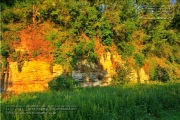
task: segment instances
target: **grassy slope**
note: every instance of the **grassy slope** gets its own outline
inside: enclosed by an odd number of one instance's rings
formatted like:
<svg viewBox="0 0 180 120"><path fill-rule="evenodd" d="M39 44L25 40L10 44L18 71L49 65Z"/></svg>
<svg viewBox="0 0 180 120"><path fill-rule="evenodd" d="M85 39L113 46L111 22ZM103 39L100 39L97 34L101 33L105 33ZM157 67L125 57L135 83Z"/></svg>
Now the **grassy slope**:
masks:
<svg viewBox="0 0 180 120"><path fill-rule="evenodd" d="M24 119L32 119L43 120L45 119L50 120L59 119L64 120L68 119L77 120L81 120L89 119L100 120L129 119L159 119L176 120L180 119L180 86L179 88L180 83L165 83L167 84L155 83L157 84L141 85L127 85L115 87L101 87L78 89L71 91L54 92L50 91L39 93L28 93L2 100L2 110L1 115L5 120ZM30 115L24 114L25 115L9 114L10 115L5 114L5 109L8 106L33 107L31 106L36 105L39 107L43 107L52 106L56 107L57 106L61 107L66 106L75 106L79 109L75 111L58 111L54 114L41 114L43 115L37 114Z"/></svg>

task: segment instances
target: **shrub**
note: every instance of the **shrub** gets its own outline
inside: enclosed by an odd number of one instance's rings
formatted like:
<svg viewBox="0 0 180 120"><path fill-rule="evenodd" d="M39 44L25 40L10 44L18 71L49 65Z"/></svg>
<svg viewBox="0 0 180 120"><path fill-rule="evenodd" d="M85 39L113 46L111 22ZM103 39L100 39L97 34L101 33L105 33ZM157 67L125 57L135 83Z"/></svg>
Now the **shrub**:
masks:
<svg viewBox="0 0 180 120"><path fill-rule="evenodd" d="M75 46L74 51L75 55L79 56L79 57L84 55L85 56L91 61L93 62L97 62L97 56L94 52L94 42L93 41L89 42L88 43L86 42L81 42L77 45Z"/></svg>
<svg viewBox="0 0 180 120"><path fill-rule="evenodd" d="M20 51L16 51L18 52L14 52L12 53L10 58L11 58L13 62L17 61L20 57Z"/></svg>
<svg viewBox="0 0 180 120"><path fill-rule="evenodd" d="M6 41L4 41L0 43L1 47L0 45L0 54L5 58L9 57L10 53L15 51L14 50Z"/></svg>
<svg viewBox="0 0 180 120"><path fill-rule="evenodd" d="M143 54L139 53L136 53L134 57L136 62L136 66L137 65L141 68L144 64L144 62L145 58Z"/></svg>
<svg viewBox="0 0 180 120"><path fill-rule="evenodd" d="M8 50L7 52L5 49L1 48L1 55L6 58L9 56Z"/></svg>
<svg viewBox="0 0 180 120"><path fill-rule="evenodd" d="M176 56L176 60L175 58L176 63L180 64L180 57L178 56Z"/></svg>
<svg viewBox="0 0 180 120"><path fill-rule="evenodd" d="M110 28L105 28L104 30L103 28L102 35L102 40L104 45L110 46L111 45L113 41L113 37L114 35Z"/></svg>
<svg viewBox="0 0 180 120"><path fill-rule="evenodd" d="M87 43L85 47L85 52L91 52L89 51L94 52L94 42L92 41L88 43Z"/></svg>
<svg viewBox="0 0 180 120"><path fill-rule="evenodd" d="M91 38L93 38L94 35L95 37L95 32L94 31L91 27L91 25L87 25L89 26L87 27L86 28L84 31L87 36Z"/></svg>
<svg viewBox="0 0 180 120"><path fill-rule="evenodd" d="M116 75L115 75L111 84L112 85L114 86L127 83L130 82L130 78L127 76L130 74L131 70L130 66L128 66L130 65L126 63L125 65L119 65L119 63L116 69Z"/></svg>
<svg viewBox="0 0 180 120"><path fill-rule="evenodd" d="M170 73L167 72L169 71L165 68L159 65L156 65L158 64L153 61L151 61L149 71L150 79L154 81L158 80L156 81L166 82L170 80Z"/></svg>
<svg viewBox="0 0 180 120"><path fill-rule="evenodd" d="M111 46L110 45L112 44L113 40L114 39L108 38L107 38L103 40L103 45Z"/></svg>
<svg viewBox="0 0 180 120"><path fill-rule="evenodd" d="M133 44L131 43L127 43L123 41L124 42L119 43L118 46L118 53L124 56L131 56L133 53L135 48Z"/></svg>
<svg viewBox="0 0 180 120"><path fill-rule="evenodd" d="M164 58L168 59L169 55L170 56L172 49L172 48L169 44L165 43L161 43L159 42L155 44L155 49L153 51L154 55L158 56L160 58L164 57Z"/></svg>
<svg viewBox="0 0 180 120"><path fill-rule="evenodd" d="M88 59L89 58L91 62L97 62L98 61L97 54L96 54L92 52L90 52L89 55Z"/></svg>
<svg viewBox="0 0 180 120"><path fill-rule="evenodd" d="M74 88L75 86L76 84L77 86L77 82L70 77L68 77L64 75L60 76L59 76L55 78L49 82L48 83L49 89L52 90L60 91L65 90L69 90Z"/></svg>
<svg viewBox="0 0 180 120"><path fill-rule="evenodd" d="M158 81L167 82L170 78L167 70L164 68L158 65L156 68L157 76Z"/></svg>
<svg viewBox="0 0 180 120"><path fill-rule="evenodd" d="M153 80L157 80L157 76L156 69L157 63L155 61L151 60L149 64L150 64L148 70L148 74L150 75L150 79Z"/></svg>
<svg viewBox="0 0 180 120"><path fill-rule="evenodd" d="M75 45L74 52L77 56L81 56L85 54L85 52L83 48L83 47L85 44L85 43L83 42L79 43L76 47Z"/></svg>
<svg viewBox="0 0 180 120"><path fill-rule="evenodd" d="M19 22L21 19L19 14L13 12L13 11L9 9L5 11L4 11L2 15L3 17L3 22L6 23L12 23L10 22L14 23Z"/></svg>
<svg viewBox="0 0 180 120"><path fill-rule="evenodd" d="M48 32L47 36L45 36L46 40L51 41L49 42L54 42L55 39L57 39L58 31L56 30L52 30Z"/></svg>

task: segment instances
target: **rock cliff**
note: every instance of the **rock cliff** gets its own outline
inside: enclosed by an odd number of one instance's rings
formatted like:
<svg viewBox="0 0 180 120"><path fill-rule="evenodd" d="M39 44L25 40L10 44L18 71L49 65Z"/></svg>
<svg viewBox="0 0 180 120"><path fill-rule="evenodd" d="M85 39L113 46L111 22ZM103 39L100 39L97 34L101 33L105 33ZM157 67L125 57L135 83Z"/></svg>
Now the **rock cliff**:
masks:
<svg viewBox="0 0 180 120"><path fill-rule="evenodd" d="M35 61L25 61L22 67L22 70L20 71L18 71L18 63L16 62L9 62L9 69L10 75L9 80L10 86L8 87L8 91L10 91L16 93L28 92L41 91L47 90L48 86L48 83L52 78L62 74L63 71L62 66L56 64L53 66L52 67L49 63L42 61L37 61L33 60Z"/></svg>
<svg viewBox="0 0 180 120"><path fill-rule="evenodd" d="M76 70L72 71L72 76L76 81L80 82L83 87L90 86L97 86L95 85L101 86L110 85L113 78L116 74L116 64L119 64L125 68L128 69L126 65L125 67L125 61L123 61L119 55L113 55L109 52L105 52L107 53L102 54L99 61L101 62L98 64L89 62L86 60L79 61L77 64L77 66ZM138 71L133 68L131 68L129 73L125 76L129 78L131 83L137 83L138 81L138 74L137 74L139 71L139 75L140 83L147 83L149 79L149 77L145 72L143 68L142 68Z"/></svg>
<svg viewBox="0 0 180 120"><path fill-rule="evenodd" d="M8 91L10 91L16 93L28 92L43 91L48 89L48 82L54 77L61 75L64 71L62 66L57 64L53 66L48 63L49 62L33 60L31 61L25 61L20 72L18 69L18 63L16 62L9 62L9 75L8 84L9 82ZM109 85L111 82L113 77L116 73L114 64L122 64L123 66L123 62L120 57L120 56L115 55L111 55L111 52L107 52L101 56L99 64L90 62L89 63L86 59L78 62L77 65L76 69L72 72L72 76L76 81L80 82L82 87L93 86L102 86ZM148 75L145 73L143 68L141 68L139 72L139 76L141 84L142 83L147 83L149 79ZM132 69L128 76L130 78L130 82L135 83L137 83L137 71L134 69Z"/></svg>

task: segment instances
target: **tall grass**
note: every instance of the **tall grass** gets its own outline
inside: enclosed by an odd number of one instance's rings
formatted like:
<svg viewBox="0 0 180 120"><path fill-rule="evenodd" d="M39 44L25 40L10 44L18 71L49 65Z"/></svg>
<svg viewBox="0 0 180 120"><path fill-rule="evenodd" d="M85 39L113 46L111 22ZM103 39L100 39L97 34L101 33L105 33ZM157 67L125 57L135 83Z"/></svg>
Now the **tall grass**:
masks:
<svg viewBox="0 0 180 120"><path fill-rule="evenodd" d="M65 91L57 92L53 91L30 93L25 93L18 96L14 96L8 99L2 99L2 110L1 112L2 120L25 120L23 119L29 120L33 119L34 120L127 120L131 119L133 120L140 119L144 120L161 119L180 119L180 112L179 114L180 108L180 83L163 83L165 84L158 83L153 84L145 84L127 85L112 87L111 86L105 87L83 88L74 89L73 91ZM56 107L77 107L77 110L70 110L52 111L55 113L33 114L17 114L21 112L25 112L28 108L33 106L40 107L40 108L47 107L51 108ZM7 114L8 110L5 109L15 106L17 111L13 114ZM17 109L18 105L20 107L24 107L23 109L18 111ZM14 109L11 111L15 111Z"/></svg>

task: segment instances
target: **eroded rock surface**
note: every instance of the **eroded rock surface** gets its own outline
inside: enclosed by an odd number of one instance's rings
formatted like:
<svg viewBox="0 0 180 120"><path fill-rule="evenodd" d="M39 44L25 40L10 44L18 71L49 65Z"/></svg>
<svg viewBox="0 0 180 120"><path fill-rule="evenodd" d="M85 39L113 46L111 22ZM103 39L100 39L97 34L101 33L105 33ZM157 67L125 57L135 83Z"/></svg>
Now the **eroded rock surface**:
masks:
<svg viewBox="0 0 180 120"><path fill-rule="evenodd" d="M43 91L47 89L48 87L48 83L52 78L62 74L63 72L62 66L55 64L54 66L50 66L50 65L48 62L38 61L33 60L35 61L25 61L22 67L22 69L20 72L18 69L18 63L16 62L9 62L10 75L9 78L9 83L11 83L8 88L8 92L9 91L16 93L29 92L39 91Z"/></svg>
<svg viewBox="0 0 180 120"><path fill-rule="evenodd" d="M100 66L95 63L89 62L85 59L86 60L79 61L77 64L76 70L72 71L72 75L73 79L74 79L82 84L83 87L90 86L92 86L101 85L102 81L105 77L107 73L107 71L103 70L102 66Z"/></svg>

